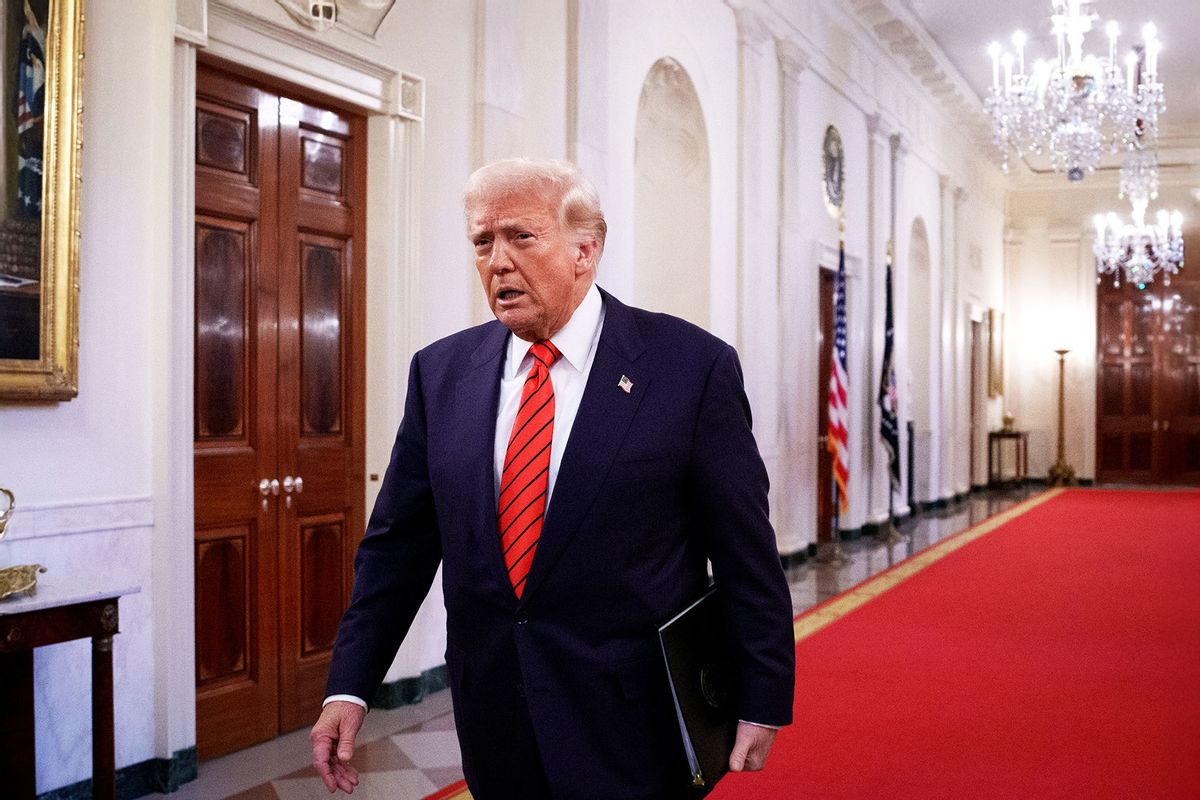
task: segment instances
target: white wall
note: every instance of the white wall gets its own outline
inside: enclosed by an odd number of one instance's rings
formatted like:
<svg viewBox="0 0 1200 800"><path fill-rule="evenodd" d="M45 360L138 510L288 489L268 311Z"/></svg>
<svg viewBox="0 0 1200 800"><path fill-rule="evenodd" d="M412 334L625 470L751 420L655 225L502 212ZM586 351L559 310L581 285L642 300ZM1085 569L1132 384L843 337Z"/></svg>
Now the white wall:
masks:
<svg viewBox="0 0 1200 800"><path fill-rule="evenodd" d="M115 638L117 759L123 765L155 756L155 655L159 634L152 610L161 590L151 576L160 536L153 514L155 412L151 403L155 331L170 312L164 301L161 267L169 261L170 204L169 200L171 47L174 18L170 4L136 0L127 4L93 3L88 7L84 75L82 134L79 397L67 403L0 406L0 483L14 490L19 507L5 542L0 544L0 564L41 562L51 571L45 576L66 581L107 580L115 584L140 584L141 592L120 602L122 633ZM38 649L35 658L37 719L38 791L46 791L90 776L90 645L85 641ZM135 58L127 45L138 41Z"/></svg>
<svg viewBox="0 0 1200 800"><path fill-rule="evenodd" d="M839 231L821 198L821 144L827 124L837 125L844 143L851 386L851 507L841 524L852 529L886 517L888 495L876 404L882 346L884 253L889 236L889 134L900 134L895 293L902 412L912 405L905 391L909 232L917 215L925 219L930 241L930 488L922 500L941 499L966 487L966 330L972 314L1004 306L1004 183L922 85L865 23L837 4L650 0L424 0L396 6L373 42L342 31L307 36L314 54L341 52L422 78L426 101L422 122L373 114L369 128L371 202L392 198L368 211L368 474L383 474L402 406L408 361L416 348L486 317L463 234L460 189L475 164L507 155L575 157L600 188L611 229L599 282L629 302L640 303L634 260L634 152L638 101L649 66L667 56L681 63L694 83L708 138L710 166L709 329L740 349L759 443L772 478L771 498L781 552L797 552L815 541L816 420L825 387L818 374L818 268L835 268ZM174 96L173 73L189 63L173 46L171 3L132 2L89 5L84 119L80 397L66 404L0 407L0 485L13 487L21 507L0 562L41 560L57 573L100 566L114 580L141 583L143 592L122 604L124 634L117 638L118 765L167 756L194 743L190 632L189 506L176 504L171 471L190 457L190 429L164 409L187 407L176 395L189 349L177 322L189 265L172 265L172 176L190 168L189 155L175 152L172 113L190 100ZM68 645L39 652L39 790L56 788L86 776L87 704L56 704L86 683L86 648ZM389 674L389 680L416 675L444 661L444 607L435 587ZM257 25L295 26L274 0L238 0ZM1019 384L1012 402L1032 417L1039 386ZM1037 270L1021 261L1006 290L1024 293ZM989 423L998 424L1001 402L988 403ZM183 0L193 21L204 0ZM781 73L779 54L788 54L792 78ZM979 268L965 262L974 247Z"/></svg>

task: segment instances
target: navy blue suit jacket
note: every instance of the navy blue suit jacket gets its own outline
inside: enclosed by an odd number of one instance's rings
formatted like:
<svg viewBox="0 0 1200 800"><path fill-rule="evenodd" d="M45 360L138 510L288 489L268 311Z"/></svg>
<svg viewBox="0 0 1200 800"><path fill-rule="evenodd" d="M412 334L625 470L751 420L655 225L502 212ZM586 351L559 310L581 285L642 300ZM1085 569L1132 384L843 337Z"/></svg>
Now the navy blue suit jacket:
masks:
<svg viewBox="0 0 1200 800"><path fill-rule="evenodd" d="M740 718L779 726L790 722L795 669L790 600L768 515L766 472L756 446L739 364L733 347L679 318L630 308L603 291L605 318L588 382L564 454L523 598L516 599L503 564L496 525L493 453L499 387L508 330L495 321L452 335L420 351L413 359L403 422L358 556L352 602L340 626L327 692L373 697L441 563L447 616L447 663L466 776L477 800L516 796L515 770L541 763L554 798L665 798L687 778L657 640L657 627L701 593L707 583L706 559L710 559L740 671ZM623 374L633 382L628 394L617 385Z"/></svg>

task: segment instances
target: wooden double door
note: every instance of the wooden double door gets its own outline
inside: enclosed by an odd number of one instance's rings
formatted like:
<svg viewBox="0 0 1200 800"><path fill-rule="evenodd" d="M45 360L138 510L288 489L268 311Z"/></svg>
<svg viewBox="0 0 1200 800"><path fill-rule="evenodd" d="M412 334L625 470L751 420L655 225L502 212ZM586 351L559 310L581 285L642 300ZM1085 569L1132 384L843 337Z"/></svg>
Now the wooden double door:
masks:
<svg viewBox="0 0 1200 800"><path fill-rule="evenodd" d="M1097 424L1097 480L1102 482L1200 484L1200 277L1192 267L1171 278L1169 286L1160 278L1142 290L1127 283L1115 288L1110 279L1103 279L1098 287ZM1193 235L1186 243L1189 252L1194 252L1200 241Z"/></svg>
<svg viewBox="0 0 1200 800"><path fill-rule="evenodd" d="M201 759L220 755L312 723L318 713L337 627L350 593L353 555L364 524L364 363L365 121L361 118L202 64L197 75L195 179L195 580L197 739Z"/></svg>

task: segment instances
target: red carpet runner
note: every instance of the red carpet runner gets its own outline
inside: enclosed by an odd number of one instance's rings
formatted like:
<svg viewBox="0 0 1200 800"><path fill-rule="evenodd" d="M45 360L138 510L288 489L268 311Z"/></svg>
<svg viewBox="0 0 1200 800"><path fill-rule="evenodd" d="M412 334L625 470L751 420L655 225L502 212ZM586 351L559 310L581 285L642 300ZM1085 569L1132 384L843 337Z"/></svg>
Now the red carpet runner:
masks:
<svg viewBox="0 0 1200 800"><path fill-rule="evenodd" d="M905 798L973 800L988 798L1200 798L1200 492L1078 491L1045 494L934 547L798 618L796 722L780 734L764 773L728 776L710 797L719 800L779 798Z"/></svg>

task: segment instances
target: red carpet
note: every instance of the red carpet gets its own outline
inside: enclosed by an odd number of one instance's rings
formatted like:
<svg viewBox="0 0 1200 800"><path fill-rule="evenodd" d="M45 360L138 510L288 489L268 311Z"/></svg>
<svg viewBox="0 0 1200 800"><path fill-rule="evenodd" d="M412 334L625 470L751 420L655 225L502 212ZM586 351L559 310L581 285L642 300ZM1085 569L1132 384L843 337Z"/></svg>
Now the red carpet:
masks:
<svg viewBox="0 0 1200 800"><path fill-rule="evenodd" d="M1200 798L1200 492L1073 491L1045 495L953 538L797 618L798 674L794 725L781 732L764 773L728 776L710 797L719 800L774 798L946 798L980 800L986 798Z"/></svg>
<svg viewBox="0 0 1200 800"><path fill-rule="evenodd" d="M460 780L423 799L424 800L472 800L471 794L467 788L465 780Z"/></svg>

